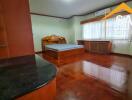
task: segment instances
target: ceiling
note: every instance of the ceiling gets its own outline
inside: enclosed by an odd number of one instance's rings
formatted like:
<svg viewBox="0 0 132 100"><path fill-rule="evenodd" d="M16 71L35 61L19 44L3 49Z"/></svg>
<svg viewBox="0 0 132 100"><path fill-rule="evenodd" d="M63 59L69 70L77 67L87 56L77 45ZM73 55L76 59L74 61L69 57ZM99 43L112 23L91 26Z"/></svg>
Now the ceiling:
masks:
<svg viewBox="0 0 132 100"><path fill-rule="evenodd" d="M96 10L99 9L115 4L116 4L122 1L126 1L124 0L30 0L30 12L33 13L48 15L52 16L61 17L68 18L74 15L79 15L88 13Z"/></svg>

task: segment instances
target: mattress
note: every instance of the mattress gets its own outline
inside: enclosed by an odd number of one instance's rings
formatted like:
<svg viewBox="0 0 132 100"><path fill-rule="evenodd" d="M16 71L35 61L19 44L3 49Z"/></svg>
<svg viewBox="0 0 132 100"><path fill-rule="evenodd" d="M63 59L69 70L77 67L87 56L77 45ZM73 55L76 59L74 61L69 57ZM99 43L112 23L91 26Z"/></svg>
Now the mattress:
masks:
<svg viewBox="0 0 132 100"><path fill-rule="evenodd" d="M83 48L85 46L81 45L69 44L50 44L52 45L47 45L45 46L47 50L51 50L60 51L73 50L71 49Z"/></svg>

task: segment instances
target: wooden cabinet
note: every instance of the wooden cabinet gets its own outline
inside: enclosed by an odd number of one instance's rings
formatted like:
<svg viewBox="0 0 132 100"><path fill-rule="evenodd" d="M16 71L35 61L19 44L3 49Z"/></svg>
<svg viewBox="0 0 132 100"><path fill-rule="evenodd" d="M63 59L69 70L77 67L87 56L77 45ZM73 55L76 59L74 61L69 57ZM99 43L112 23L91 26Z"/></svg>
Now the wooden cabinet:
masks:
<svg viewBox="0 0 132 100"><path fill-rule="evenodd" d="M0 59L10 57L15 57L27 55L31 55L34 54L33 38L31 26L31 23L29 9L29 0L0 0Z"/></svg>
<svg viewBox="0 0 132 100"><path fill-rule="evenodd" d="M109 41L104 41L90 40L78 40L78 44L83 45L84 45L86 51L90 52L91 53L96 53L103 54L107 54L111 53L111 51L112 43Z"/></svg>
<svg viewBox="0 0 132 100"><path fill-rule="evenodd" d="M8 45L7 40L7 35L5 23L3 11L3 8L0 0L0 59L3 59L8 57L8 47L7 43Z"/></svg>

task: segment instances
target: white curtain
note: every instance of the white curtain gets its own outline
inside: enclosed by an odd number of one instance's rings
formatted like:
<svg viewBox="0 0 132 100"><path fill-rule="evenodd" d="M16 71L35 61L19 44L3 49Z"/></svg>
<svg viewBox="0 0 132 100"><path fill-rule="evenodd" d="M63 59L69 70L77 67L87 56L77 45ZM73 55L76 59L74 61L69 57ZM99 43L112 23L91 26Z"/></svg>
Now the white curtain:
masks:
<svg viewBox="0 0 132 100"><path fill-rule="evenodd" d="M127 16L122 16L122 20L123 18L126 20L117 21L117 17L112 18L105 20L98 21L89 23L83 25L83 38L86 39L108 39L115 40L113 39L120 40L130 40L131 38L129 21L125 18L128 16L131 16L129 15L125 15Z"/></svg>
<svg viewBox="0 0 132 100"><path fill-rule="evenodd" d="M86 39L101 39L103 36L105 32L104 28L105 22L103 21L96 21L98 22L94 22L86 24L83 25L83 38Z"/></svg>
<svg viewBox="0 0 132 100"><path fill-rule="evenodd" d="M126 20L119 20L119 22L117 18L112 18L107 20L106 21L106 39L114 39L119 40L117 39L121 40L119 39L124 40L129 40L130 38L129 37L130 33L129 35L129 30L130 26L128 21ZM122 19L125 19L126 17L127 16L122 16Z"/></svg>

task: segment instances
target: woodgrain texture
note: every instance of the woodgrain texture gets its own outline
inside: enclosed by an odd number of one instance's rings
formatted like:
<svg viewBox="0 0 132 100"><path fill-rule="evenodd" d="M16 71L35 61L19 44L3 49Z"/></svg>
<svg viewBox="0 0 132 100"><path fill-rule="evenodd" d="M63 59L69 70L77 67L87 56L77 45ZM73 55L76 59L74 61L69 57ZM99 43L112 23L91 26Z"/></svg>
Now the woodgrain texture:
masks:
<svg viewBox="0 0 132 100"><path fill-rule="evenodd" d="M3 9L1 1L0 2L0 59L3 59L8 57L8 48L7 35L5 23L3 12Z"/></svg>
<svg viewBox="0 0 132 100"><path fill-rule="evenodd" d="M110 54L111 53L112 43L109 41L100 41L94 40L96 41L92 40L78 40L78 44L80 44L84 45L86 51L90 52L91 53L95 53L106 54Z"/></svg>
<svg viewBox="0 0 132 100"><path fill-rule="evenodd" d="M61 59L63 60L61 65L58 65L58 74L56 80L57 78L57 93L56 100L132 100L132 66L131 68L132 62L132 58L127 57L123 56L112 55L108 55L94 54L86 53L79 56L74 56L69 59L69 58ZM42 54L39 55L44 57L43 58L57 65L58 64L56 59L53 59L46 57ZM110 84L107 83L111 81L117 84L117 87L115 87ZM123 80L127 80L127 82L123 81L125 82L122 84ZM113 76L110 79L110 75L115 75ZM122 73L126 73L126 77L124 74ZM102 79L105 80L107 81L102 81Z"/></svg>
<svg viewBox="0 0 132 100"><path fill-rule="evenodd" d="M64 59L68 59L66 58L70 59L71 57L80 55L84 53L84 48L78 48L69 50L62 51L58 51L50 50L46 50L44 53L45 58L47 56L52 59L52 58L57 60L58 64L62 64Z"/></svg>
<svg viewBox="0 0 132 100"><path fill-rule="evenodd" d="M42 51L45 51L45 45L54 44L66 44L67 42L65 38L65 37L53 35L49 36L43 37L41 42L42 44Z"/></svg>
<svg viewBox="0 0 132 100"><path fill-rule="evenodd" d="M2 21L4 20L4 24L6 25L5 28L6 26L7 39L9 51L9 57L14 57L27 55L34 54L33 38L31 26L31 23L29 11L29 5L28 0L0 0L0 2L2 6L3 10L3 14L2 14L4 18Z"/></svg>

